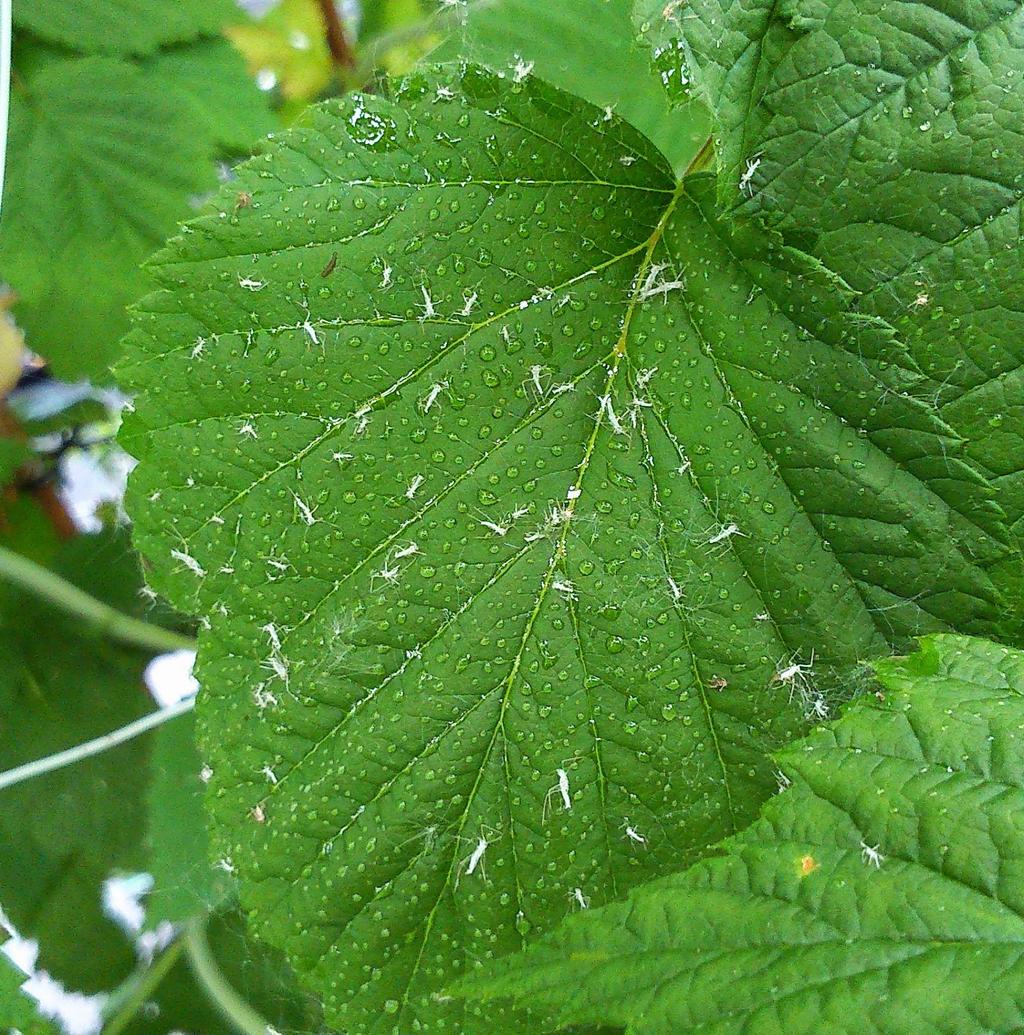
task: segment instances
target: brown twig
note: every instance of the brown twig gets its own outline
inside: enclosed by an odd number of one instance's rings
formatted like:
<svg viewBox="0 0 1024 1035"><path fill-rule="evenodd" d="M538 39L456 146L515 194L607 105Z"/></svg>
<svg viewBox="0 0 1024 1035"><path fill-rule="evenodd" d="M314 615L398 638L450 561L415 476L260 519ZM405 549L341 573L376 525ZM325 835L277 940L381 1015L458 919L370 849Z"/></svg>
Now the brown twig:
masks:
<svg viewBox="0 0 1024 1035"><path fill-rule="evenodd" d="M35 502L60 539L70 539L76 534L77 530L71 517L53 486L45 482L34 482L20 489L17 477L15 483L9 486L0 486L0 535L10 532L8 509L17 498L20 490L31 494ZM23 441L26 437L23 431L5 403L0 399L0 437ZM26 475L26 471L22 470L18 476Z"/></svg>
<svg viewBox="0 0 1024 1035"><path fill-rule="evenodd" d="M326 39L333 62L339 69L352 70L356 64L355 56L347 40L342 22L334 0L318 0L324 23Z"/></svg>
<svg viewBox="0 0 1024 1035"><path fill-rule="evenodd" d="M703 171L710 167L714 158L714 143L713 138L709 136L687 167L683 174L684 177Z"/></svg>

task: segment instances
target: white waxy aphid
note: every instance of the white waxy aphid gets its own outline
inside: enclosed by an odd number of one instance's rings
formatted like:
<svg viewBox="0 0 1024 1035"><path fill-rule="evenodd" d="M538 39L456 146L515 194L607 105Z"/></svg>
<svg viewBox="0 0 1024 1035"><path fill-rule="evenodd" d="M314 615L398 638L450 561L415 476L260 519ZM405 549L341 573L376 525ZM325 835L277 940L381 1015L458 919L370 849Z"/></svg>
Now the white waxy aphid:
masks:
<svg viewBox="0 0 1024 1035"><path fill-rule="evenodd" d="M265 684L259 684L253 691L253 700L258 709L262 711L268 707L272 706L276 706L278 702L276 697L271 691L266 688Z"/></svg>
<svg viewBox="0 0 1024 1035"><path fill-rule="evenodd" d="M174 549L170 551L172 558L182 563L187 569L200 578L205 577L206 571L197 560L185 551Z"/></svg>
<svg viewBox="0 0 1024 1035"><path fill-rule="evenodd" d="M607 122L612 120L613 116L613 111L614 105L606 105L603 109L603 121Z"/></svg>
<svg viewBox="0 0 1024 1035"><path fill-rule="evenodd" d="M589 900L584 894L581 888L574 887L571 894L576 905L582 910L589 908Z"/></svg>
<svg viewBox="0 0 1024 1035"><path fill-rule="evenodd" d="M483 875L483 870L481 864L485 853L489 844L485 836L481 835L477 843L470 854L465 861L465 873L471 876L480 865L481 871Z"/></svg>
<svg viewBox="0 0 1024 1035"><path fill-rule="evenodd" d="M442 85L438 87L435 92L435 101L445 101L452 100L455 95L451 88Z"/></svg>
<svg viewBox="0 0 1024 1035"><path fill-rule="evenodd" d="M534 61L525 61L517 55L517 61L513 69L513 80L517 83L521 82L532 72L534 65Z"/></svg>
<svg viewBox="0 0 1024 1035"><path fill-rule="evenodd" d="M265 667L270 669L278 678L287 685L289 681L289 675L288 664L280 654L274 652L268 658L265 663Z"/></svg>
<svg viewBox="0 0 1024 1035"><path fill-rule="evenodd" d="M316 519L312 509L309 506L299 495L293 492L293 498L303 521L307 526L311 526L316 523Z"/></svg>
<svg viewBox="0 0 1024 1035"><path fill-rule="evenodd" d="M791 786L791 779L781 770L775 770L773 774L775 776L779 792L781 792L787 789Z"/></svg>
<svg viewBox="0 0 1024 1035"><path fill-rule="evenodd" d="M666 280L662 278L663 272L668 268L666 263L653 263L637 294L638 301L644 301L659 295L666 296L671 291L680 289L685 285L680 279Z"/></svg>
<svg viewBox="0 0 1024 1035"><path fill-rule="evenodd" d="M150 601L155 601L157 598L157 593L153 588L147 585L144 585L139 588L138 593L139 596Z"/></svg>
<svg viewBox="0 0 1024 1035"><path fill-rule="evenodd" d="M280 651L281 645L278 631L276 627L273 623L268 623L260 629L267 634L274 651Z"/></svg>
<svg viewBox="0 0 1024 1035"><path fill-rule="evenodd" d="M629 822L628 817L624 822L623 828L626 838L634 842L643 846L647 846L647 841L646 837L638 832Z"/></svg>
<svg viewBox="0 0 1024 1035"><path fill-rule="evenodd" d="M619 158L619 163L625 166L630 166L635 163L637 159L635 155L624 155Z"/></svg>
<svg viewBox="0 0 1024 1035"><path fill-rule="evenodd" d="M416 474L412 479L405 491L406 499L413 500L426 477L420 474Z"/></svg>
<svg viewBox="0 0 1024 1035"><path fill-rule="evenodd" d="M814 651L812 649L808 663L801 663L796 660L797 655L793 655L786 663L777 670L775 678L778 682L794 684L798 682L803 683L806 676L812 673L814 662Z"/></svg>
<svg viewBox="0 0 1024 1035"><path fill-rule="evenodd" d="M547 516L546 522L549 526L556 527L560 525L568 523L571 519L573 514L572 509L566 506L552 506Z"/></svg>
<svg viewBox="0 0 1024 1035"><path fill-rule="evenodd" d="M569 501L573 501L579 498L582 494L582 489L575 485L571 485L567 491L566 498Z"/></svg>
<svg viewBox="0 0 1024 1035"><path fill-rule="evenodd" d="M418 546L415 542L411 542L406 546L395 551L394 556L396 560L402 559L421 553Z"/></svg>
<svg viewBox="0 0 1024 1035"><path fill-rule="evenodd" d="M862 860L866 865L873 865L876 869L880 869L885 857L879 850L879 844L870 847L863 839L860 843Z"/></svg>
<svg viewBox="0 0 1024 1035"><path fill-rule="evenodd" d="M191 359L197 359L202 355L205 350L206 342L206 338L198 337L191 351Z"/></svg>
<svg viewBox="0 0 1024 1035"><path fill-rule="evenodd" d="M572 382L568 382L563 384L555 385L551 390L553 395L558 396L565 393L575 391L576 385Z"/></svg>
<svg viewBox="0 0 1024 1035"><path fill-rule="evenodd" d="M569 780L567 771L563 768L556 768L557 783L553 789L558 793L561 798L564 811L572 811L572 803L569 791Z"/></svg>
<svg viewBox="0 0 1024 1035"><path fill-rule="evenodd" d="M552 582L552 588L559 592L569 600L576 600L576 593L574 585L569 579L557 579Z"/></svg>
<svg viewBox="0 0 1024 1035"><path fill-rule="evenodd" d="M762 612L754 616L754 620L759 622L763 622L770 621L770 615L766 612Z"/></svg>
<svg viewBox="0 0 1024 1035"><path fill-rule="evenodd" d="M538 396L544 396L544 389L541 378L545 370L544 366L539 364L531 365L530 372L531 381Z"/></svg>
<svg viewBox="0 0 1024 1035"><path fill-rule="evenodd" d="M354 459L354 454L340 451L337 451L331 454L331 460L339 463L353 459Z"/></svg>
<svg viewBox="0 0 1024 1035"><path fill-rule="evenodd" d="M352 433L357 436L362 435L368 426L372 409L371 405L364 405L352 415L356 421L356 425Z"/></svg>
<svg viewBox="0 0 1024 1035"><path fill-rule="evenodd" d="M528 514L530 509L528 505L519 505L510 513L510 521L515 521Z"/></svg>
<svg viewBox="0 0 1024 1035"><path fill-rule="evenodd" d="M759 154L748 160L746 166L739 180L739 189L752 196L753 192L752 181L762 161L762 156Z"/></svg>
<svg viewBox="0 0 1024 1035"><path fill-rule="evenodd" d="M652 379L657 372L657 367L642 369L637 375L636 381L638 389L642 391L646 389Z"/></svg>
<svg viewBox="0 0 1024 1035"><path fill-rule="evenodd" d="M213 775L213 770L208 764L204 764L200 770L199 775L201 782L205 784L209 782Z"/></svg>
<svg viewBox="0 0 1024 1035"><path fill-rule="evenodd" d="M448 380L443 380L432 385L428 392L421 403L421 407L424 413L429 413L430 409L434 406L438 398L449 386Z"/></svg>
<svg viewBox="0 0 1024 1035"><path fill-rule="evenodd" d="M273 785L276 785L278 781L277 777L273 769L268 765L264 765L260 771L263 776Z"/></svg>
<svg viewBox="0 0 1024 1035"><path fill-rule="evenodd" d="M252 422L246 421L239 429L239 435L243 437L247 437L255 440L258 436L255 426Z"/></svg>
<svg viewBox="0 0 1024 1035"><path fill-rule="evenodd" d="M239 286L253 292L261 290L266 286L266 282L264 281L248 277L239 277L238 280Z"/></svg>
<svg viewBox="0 0 1024 1035"><path fill-rule="evenodd" d="M464 297L464 305L460 311L460 315L465 316L470 316L476 306L478 299L478 293L474 291L470 294Z"/></svg>
<svg viewBox="0 0 1024 1035"><path fill-rule="evenodd" d="M313 344L320 345L320 340L316 330L308 316L301 326Z"/></svg>
<svg viewBox="0 0 1024 1035"><path fill-rule="evenodd" d="M683 595L682 590L672 577L668 575L667 579L671 594L674 601L678 601Z"/></svg>
<svg viewBox="0 0 1024 1035"><path fill-rule="evenodd" d="M708 539L708 544L712 545L720 543L738 535L743 537L744 535L735 523L730 523L724 526L716 533Z"/></svg>
<svg viewBox="0 0 1024 1035"><path fill-rule="evenodd" d="M625 434L625 429L614 412L610 395L607 394L599 398L601 408L598 414L607 414L609 424L615 434Z"/></svg>
<svg viewBox="0 0 1024 1035"><path fill-rule="evenodd" d="M683 475L690 471L691 467L691 463L689 459L683 459L676 469L676 474Z"/></svg>
<svg viewBox="0 0 1024 1035"><path fill-rule="evenodd" d="M381 289L386 289L390 287L392 283L392 275L393 271L391 266L387 265L384 265L382 271L382 276L380 285Z"/></svg>
<svg viewBox="0 0 1024 1035"><path fill-rule="evenodd" d="M636 428L640 412L644 408L652 408L653 404L641 397L634 395L631 400L627 412L629 421L632 427Z"/></svg>
<svg viewBox="0 0 1024 1035"><path fill-rule="evenodd" d="M507 326L503 325L500 331L500 335L503 341L507 344L511 343L511 333Z"/></svg>
<svg viewBox="0 0 1024 1035"><path fill-rule="evenodd" d="M481 520L479 524L490 531L494 534L500 537L504 537L508 531L508 527L488 520Z"/></svg>
<svg viewBox="0 0 1024 1035"><path fill-rule="evenodd" d="M390 567L386 561L381 569L375 573L371 578L371 583L377 579L380 579L389 585L393 585L397 584L399 580L400 570L398 566Z"/></svg>
<svg viewBox="0 0 1024 1035"><path fill-rule="evenodd" d="M217 866L224 872L230 874L234 874L236 870L235 866L229 858L223 858L218 861Z"/></svg>
<svg viewBox="0 0 1024 1035"><path fill-rule="evenodd" d="M818 691L814 691L810 696L807 711L809 718L815 718L823 721L828 719L830 715L828 704L823 694Z"/></svg>
<svg viewBox="0 0 1024 1035"><path fill-rule="evenodd" d="M266 816L264 808L262 804L258 803L250 810L250 815L253 820L261 824L265 822Z"/></svg>
<svg viewBox="0 0 1024 1035"><path fill-rule="evenodd" d="M423 299L421 321L431 319L436 317L436 313L435 304L428 291L425 285L421 285L421 291Z"/></svg>

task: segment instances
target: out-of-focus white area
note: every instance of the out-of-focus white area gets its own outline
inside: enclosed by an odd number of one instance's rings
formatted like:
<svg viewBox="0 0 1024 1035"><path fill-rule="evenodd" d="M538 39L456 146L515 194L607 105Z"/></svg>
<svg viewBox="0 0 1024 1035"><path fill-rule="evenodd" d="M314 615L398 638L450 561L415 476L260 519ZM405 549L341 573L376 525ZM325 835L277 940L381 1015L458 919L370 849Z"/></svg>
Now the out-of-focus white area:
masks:
<svg viewBox="0 0 1024 1035"><path fill-rule="evenodd" d="M159 707L168 707L195 695L198 691L199 685L192 673L196 655L194 650L183 649L156 656L149 664L144 673L145 684Z"/></svg>
<svg viewBox="0 0 1024 1035"><path fill-rule="evenodd" d="M27 978L21 989L36 1001L40 1014L58 1024L67 1035L97 1035L102 1026L102 1010L106 997L101 995L89 996L67 990L44 970L37 969L38 942L20 936L7 917L0 908L0 927L9 937L0 950Z"/></svg>
<svg viewBox="0 0 1024 1035"><path fill-rule="evenodd" d="M128 935L134 936L141 931L145 921L145 910L142 904L142 898L153 888L153 877L146 872L128 875L110 877L104 882L102 896L104 914L119 925Z"/></svg>
<svg viewBox="0 0 1024 1035"><path fill-rule="evenodd" d="M147 964L174 939L175 926L165 920L152 931L144 930L146 915L143 899L152 890L154 883L153 877L148 872L111 876L103 884L103 910L105 915L119 925L134 942L137 956Z"/></svg>
<svg viewBox="0 0 1024 1035"><path fill-rule="evenodd" d="M136 461L120 449L110 448L101 453L72 449L62 457L60 495L66 509L79 530L88 533L100 532L104 524L97 515L98 508L104 504L111 504L117 508L120 520L124 520L122 504L127 478Z"/></svg>
<svg viewBox="0 0 1024 1035"><path fill-rule="evenodd" d="M58 1025L66 1035L98 1035L103 1026L103 1009L108 997L104 995L88 995L68 990L47 972L37 968L39 948L35 940L22 937L0 908L0 929L9 937L0 950L26 977L21 990L36 1001L40 1014ZM144 930L146 916L143 899L153 888L153 878L148 872L112 876L105 881L102 888L103 913L118 925L132 941L140 962L148 964L173 941L176 933L175 926L164 920L152 931Z"/></svg>

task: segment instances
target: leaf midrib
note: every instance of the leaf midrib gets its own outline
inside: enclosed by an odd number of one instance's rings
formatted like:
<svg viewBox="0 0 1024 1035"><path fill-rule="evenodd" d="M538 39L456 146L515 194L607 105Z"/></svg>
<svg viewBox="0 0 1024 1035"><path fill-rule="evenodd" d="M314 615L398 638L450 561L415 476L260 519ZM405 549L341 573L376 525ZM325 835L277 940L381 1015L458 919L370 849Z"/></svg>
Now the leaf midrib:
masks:
<svg viewBox="0 0 1024 1035"><path fill-rule="evenodd" d="M533 608L525 624L520 643L505 681L495 729L482 757L474 783L468 795L454 842L457 846L464 834L471 810L499 736L505 751L504 718L514 685L535 623L546 600L559 563L565 557L567 540L578 501L582 495L566 502L567 516L552 554ZM633 315L640 301L641 288L652 263L653 253L662 237L685 186L685 178L679 181L661 217L646 242L642 245L643 255L635 275L620 334L612 353L612 363L604 387L603 395L609 398L625 355ZM419 953L406 982L400 1010L396 1020L397 1025L408 1007L413 984L418 973L438 908L452 881L458 862L458 851L453 849L451 862L440 891L424 925ZM604 421L600 417L594 423L574 480L576 487L582 489ZM509 837L515 859L515 840L512 804L508 801L510 821ZM722 764L724 782L729 779L720 753L719 760ZM516 877L517 905L521 906L517 872ZM507 797L511 790L506 779L505 789ZM507 773L507 756L503 766ZM525 937L520 935L521 942L525 945Z"/></svg>

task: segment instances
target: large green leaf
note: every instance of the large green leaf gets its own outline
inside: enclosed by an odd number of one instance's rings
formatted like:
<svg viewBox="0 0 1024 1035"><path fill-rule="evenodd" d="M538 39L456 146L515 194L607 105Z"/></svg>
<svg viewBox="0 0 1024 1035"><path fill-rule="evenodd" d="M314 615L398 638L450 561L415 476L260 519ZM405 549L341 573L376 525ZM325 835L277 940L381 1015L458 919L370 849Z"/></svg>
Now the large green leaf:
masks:
<svg viewBox="0 0 1024 1035"><path fill-rule="evenodd" d="M528 67L534 74L600 107L608 107L642 132L658 146L676 169L683 169L699 150L709 132L708 112L701 102L693 100L673 110L648 55L635 45L630 23L631 0L578 0L571 4L550 3L545 0L495 0L468 5L462 22L434 55L436 60L460 58L482 62L515 77Z"/></svg>
<svg viewBox="0 0 1024 1035"><path fill-rule="evenodd" d="M866 698L835 723L778 755L789 789L767 805L759 822L723 846L723 855L634 891L626 901L572 919L523 956L504 961L465 982L470 994L513 996L553 1008L561 1024L602 1021L625 1027L629 1035L674 1035L679 1032L813 1035L817 1033L1009 1035L1024 1026L1024 896L1019 878L1024 867L1024 751L1024 653L961 637L934 636L911 658L890 659L877 667L885 699Z"/></svg>
<svg viewBox="0 0 1024 1035"><path fill-rule="evenodd" d="M143 303L122 375L138 402L123 441L142 461L130 484L130 508L155 587L207 621L200 648L202 740L219 849L237 870L254 922L324 997L328 1021L348 1031L476 1030L477 1025L431 997L470 961L509 951L572 910L577 888L595 905L690 858L750 820L775 781L765 753L845 691L852 666L925 629L993 629L1001 606L980 565L999 551L985 486L956 456L963 447L912 393L920 379L880 322L848 316L845 287L805 255L716 218L710 177L674 182L661 156L630 127L533 79L514 83L471 66L456 77L413 76L390 100L360 96L313 110L308 125L285 136L152 264L165 289Z"/></svg>
<svg viewBox="0 0 1024 1035"><path fill-rule="evenodd" d="M167 44L191 41L202 35L217 34L224 24L240 16L232 0L56 0L14 0L14 22L17 27L29 30L41 39L85 53L146 55Z"/></svg>
<svg viewBox="0 0 1024 1035"><path fill-rule="evenodd" d="M663 45L674 36L684 36L697 76L715 114L725 192L740 213L752 214L795 235L860 292L859 308L886 318L907 341L947 419L970 443L971 455L996 476L1001 503L1015 520L1024 515L1024 451L1020 434L1024 380L1024 277L1020 232L1024 174L1024 9L1017 0L888 3L883 0L753 0L694 0L683 5L641 0L639 12Z"/></svg>

